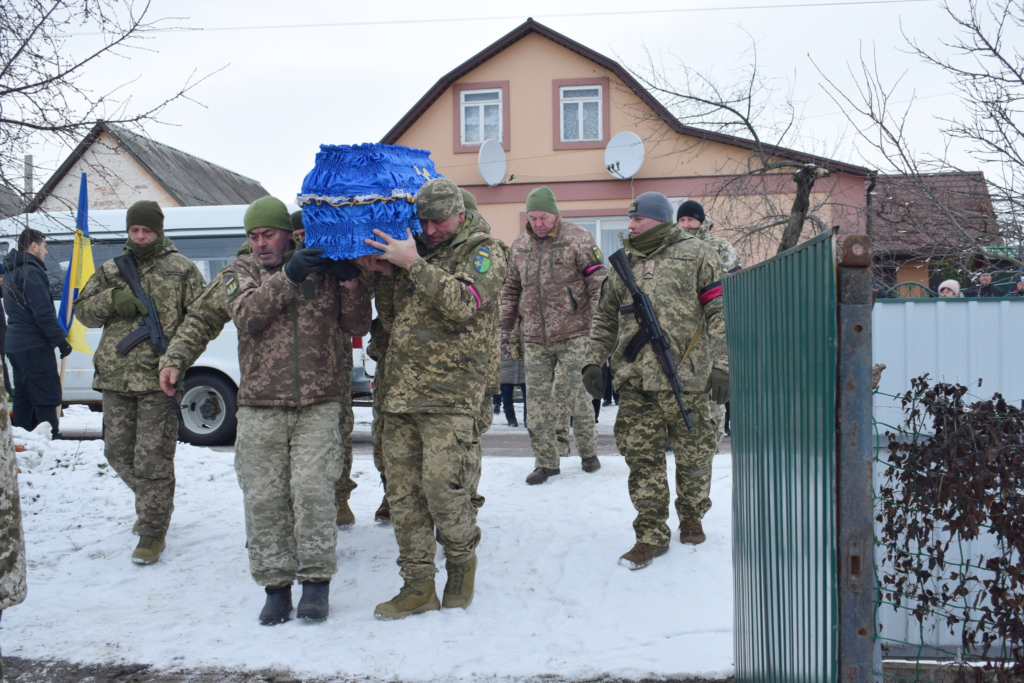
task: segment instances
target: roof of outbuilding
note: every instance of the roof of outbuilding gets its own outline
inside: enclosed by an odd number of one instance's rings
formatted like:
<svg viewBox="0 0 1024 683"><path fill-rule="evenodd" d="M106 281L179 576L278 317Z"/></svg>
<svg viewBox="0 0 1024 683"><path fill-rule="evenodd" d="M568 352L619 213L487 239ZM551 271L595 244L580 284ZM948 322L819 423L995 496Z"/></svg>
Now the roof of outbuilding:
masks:
<svg viewBox="0 0 1024 683"><path fill-rule="evenodd" d="M20 213L21 199L20 194L11 188L0 185L0 219L17 215Z"/></svg>
<svg viewBox="0 0 1024 683"><path fill-rule="evenodd" d="M248 204L258 198L269 194L260 182L170 146L112 124L99 122L43 186L28 208L29 212L38 210L42 203L103 132L110 134L128 154L150 174L160 186L182 206L199 206Z"/></svg>
<svg viewBox="0 0 1024 683"><path fill-rule="evenodd" d="M394 144L437 99L461 78L515 43L534 33L546 38L592 61L611 72L628 87L669 126L677 133L704 140L755 150L757 144L752 140L684 125L655 97L645 88L619 63L528 17L525 22L439 79L434 85L380 141L386 144ZM786 148L763 144L761 148L768 154L803 163L811 163L837 171L864 176L868 175L869 170L855 165Z"/></svg>

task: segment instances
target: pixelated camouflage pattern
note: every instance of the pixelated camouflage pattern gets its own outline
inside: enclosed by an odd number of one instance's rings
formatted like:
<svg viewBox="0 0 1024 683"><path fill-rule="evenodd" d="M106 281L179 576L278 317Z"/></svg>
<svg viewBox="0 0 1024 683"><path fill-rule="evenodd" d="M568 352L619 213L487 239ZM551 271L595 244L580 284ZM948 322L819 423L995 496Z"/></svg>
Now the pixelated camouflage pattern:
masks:
<svg viewBox="0 0 1024 683"><path fill-rule="evenodd" d="M237 329L241 380L238 395L239 406L293 406L344 401L341 376L342 331L357 336L365 335L370 325L370 292L364 285L353 291L340 286L336 278L328 275L312 275L306 280L314 283L313 299L306 299L300 286L286 280L281 267L264 269L251 254L239 258L224 269L226 304ZM235 279L237 287L229 281Z"/></svg>
<svg viewBox="0 0 1024 683"><path fill-rule="evenodd" d="M282 586L297 581L325 581L336 573L337 515L334 484L342 470L339 424L339 403L329 402L298 407L239 406L235 466L243 496L250 571L256 583L262 586Z"/></svg>
<svg viewBox="0 0 1024 683"><path fill-rule="evenodd" d="M649 296L662 328L669 340L671 352L678 366L678 376L684 392L705 393L712 366L728 370L728 359L721 297L711 299L705 306L700 303L700 291L719 281L722 275L718 257L706 243L674 226L666 236L661 246L646 257L626 250L638 287ZM633 363L626 361L623 353L638 328L634 315L621 313L620 307L633 302L618 274L612 271L605 283L588 341L584 364L602 365L609 356L616 387L622 392L628 389L636 391L665 391L671 388L650 345L645 345ZM703 318L703 328L688 358L683 362L683 357Z"/></svg>
<svg viewBox="0 0 1024 683"><path fill-rule="evenodd" d="M527 412L530 416L527 427L535 460L535 467L560 468L560 458L570 455L568 437L569 424L571 415L578 453L581 458L596 456L597 438L592 403L583 386L581 374L587 340L581 336L547 344L525 343L526 358Z"/></svg>
<svg viewBox="0 0 1024 683"><path fill-rule="evenodd" d="M216 338L231 319L227 308L224 287L224 269L222 269L205 288L199 298L189 306L188 312L170 343L167 351L159 360L159 369L170 366L184 371L191 367L205 350L210 341Z"/></svg>
<svg viewBox="0 0 1024 683"><path fill-rule="evenodd" d="M178 425L173 398L166 395L163 391L140 393L115 392L103 391L103 420L104 454L111 467L134 494L139 534L162 537L166 535L174 508L175 480L174 460L176 449Z"/></svg>
<svg viewBox="0 0 1024 683"><path fill-rule="evenodd" d="M436 552L435 529L449 561L460 565L472 559L481 536L472 499L480 471L480 450L475 411L473 415L414 413L386 413L383 438L387 475L386 493L399 551L398 563L401 576L407 581L432 580L437 571L434 560Z"/></svg>
<svg viewBox="0 0 1024 683"><path fill-rule="evenodd" d="M706 216L704 221L699 227L688 231L711 246L719 256L723 271L730 272L735 268L742 265L740 257L734 246L727 240L719 236L710 234L714 226L714 222L710 216Z"/></svg>
<svg viewBox="0 0 1024 683"><path fill-rule="evenodd" d="M113 304L113 294L117 291L131 291L112 259L102 264L89 279L73 306L75 316L86 327L104 329L93 359L95 371L92 387L97 391L140 392L160 392L158 358L148 340L136 345L126 356L115 349L116 344L140 325L142 316L126 319L117 314ZM155 302L160 322L167 340L173 340L189 308L203 293L203 278L197 267L187 258L179 253L169 239L167 245L159 249L152 258L137 265L142 287Z"/></svg>
<svg viewBox="0 0 1024 683"><path fill-rule="evenodd" d="M490 358L490 377L488 381L486 393L487 397L500 392L501 355L497 336L495 336ZM500 294L497 306L486 308L486 315L494 318L493 323L487 322L488 326L493 324L496 330L500 313ZM495 241L503 253L505 263L509 264L511 253L510 248L503 241ZM467 220L472 221L479 215L477 211L467 211Z"/></svg>
<svg viewBox="0 0 1024 683"><path fill-rule="evenodd" d="M387 413L421 412L459 414L474 418L491 384L497 380L497 321L498 295L506 273L504 251L490 235L490 228L478 213L464 219L452 238L432 249L419 241L420 257L413 262L408 270L398 269L391 289L381 288L376 292L378 313L390 337L386 364L381 375L385 388L380 408ZM480 273L473 261L481 249L489 252L492 266Z"/></svg>
<svg viewBox="0 0 1024 683"><path fill-rule="evenodd" d="M522 318L522 340L529 343L551 343L588 334L603 282L609 272L603 266L586 275L586 270L601 263L593 236L583 228L559 217L553 230L542 239L534 235L530 226L513 241L507 279L501 293L500 327L512 328L518 317Z"/></svg>
<svg viewBox="0 0 1024 683"><path fill-rule="evenodd" d="M717 414L703 393L684 393L684 402L690 410L695 433L689 433L671 391L637 391L623 388L614 430L617 448L624 457L629 470L628 490L637 515L633 523L637 542L666 547L671 541L671 532L667 524L670 496L666 464L666 443L671 445L676 461L676 493L675 508L680 522L701 520L711 507L710 492L712 464L717 444Z"/></svg>
<svg viewBox="0 0 1024 683"><path fill-rule="evenodd" d="M9 406L5 397L0 391L0 610L4 610L24 602L27 592L25 547L18 482L17 479L18 467L12 439L12 429L9 418Z"/></svg>
<svg viewBox="0 0 1024 683"><path fill-rule="evenodd" d="M342 457L342 470L341 475L335 483L336 501L350 500L351 492L358 486L351 477L353 462L352 435L354 427L354 415L351 402L351 374L354 364L352 353L352 335L342 334L342 341L343 354L339 360L341 364L342 393L345 398L340 404L339 429L341 441Z"/></svg>
<svg viewBox="0 0 1024 683"><path fill-rule="evenodd" d="M418 218L425 220L442 220L460 213L466 210L463 196L458 186L450 180L442 178L435 178L426 182L417 192L416 206Z"/></svg>

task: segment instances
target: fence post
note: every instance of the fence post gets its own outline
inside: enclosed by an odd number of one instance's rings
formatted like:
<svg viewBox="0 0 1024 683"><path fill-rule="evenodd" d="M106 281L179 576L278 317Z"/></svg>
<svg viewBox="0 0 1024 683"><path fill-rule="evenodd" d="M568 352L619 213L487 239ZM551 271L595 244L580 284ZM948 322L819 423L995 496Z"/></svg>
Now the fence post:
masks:
<svg viewBox="0 0 1024 683"><path fill-rule="evenodd" d="M866 235L851 234L840 237L837 247L838 322L837 327L838 355L836 393L836 463L839 608L838 648L840 680L844 683L867 683L872 680L874 633L873 509L871 373L872 357L871 334L872 299L870 266L872 256L870 239Z"/></svg>

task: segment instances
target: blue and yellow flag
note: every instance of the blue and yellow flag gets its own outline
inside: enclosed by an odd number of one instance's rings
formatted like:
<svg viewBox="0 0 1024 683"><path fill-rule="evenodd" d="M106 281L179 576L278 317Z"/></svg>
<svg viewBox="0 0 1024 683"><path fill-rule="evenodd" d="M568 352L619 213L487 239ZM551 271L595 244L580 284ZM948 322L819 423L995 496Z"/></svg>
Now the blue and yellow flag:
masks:
<svg viewBox="0 0 1024 683"><path fill-rule="evenodd" d="M70 260L66 275L58 317L62 327L67 334L67 340L73 349L85 353L94 353L85 340L86 329L74 316L72 305L95 270L88 228L88 207L86 174L82 172L74 242Z"/></svg>

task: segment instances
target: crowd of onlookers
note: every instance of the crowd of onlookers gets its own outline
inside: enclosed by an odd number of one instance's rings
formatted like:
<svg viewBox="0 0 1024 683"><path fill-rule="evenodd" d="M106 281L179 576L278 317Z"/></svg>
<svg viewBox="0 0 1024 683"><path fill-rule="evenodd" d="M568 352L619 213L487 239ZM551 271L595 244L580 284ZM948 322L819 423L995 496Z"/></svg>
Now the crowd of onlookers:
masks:
<svg viewBox="0 0 1024 683"><path fill-rule="evenodd" d="M1008 286L994 284L992 273L988 271L983 271L978 274L976 285L961 291L960 282L953 279L946 280L939 284L938 293L939 298L991 298L1014 297L1024 297L1024 283L1019 272Z"/></svg>

